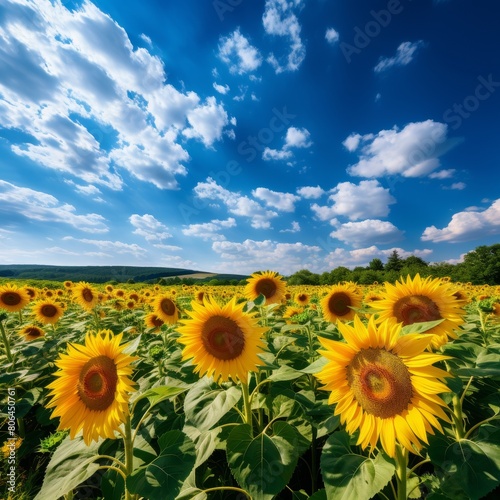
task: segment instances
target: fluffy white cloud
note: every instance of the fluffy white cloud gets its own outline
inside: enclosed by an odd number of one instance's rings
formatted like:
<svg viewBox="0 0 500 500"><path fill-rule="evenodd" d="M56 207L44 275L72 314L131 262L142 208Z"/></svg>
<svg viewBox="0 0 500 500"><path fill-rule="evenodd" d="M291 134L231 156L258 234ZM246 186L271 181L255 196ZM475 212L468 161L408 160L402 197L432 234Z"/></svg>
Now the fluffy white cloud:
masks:
<svg viewBox="0 0 500 500"><path fill-rule="evenodd" d="M0 46L0 58L8 71L0 72L0 120L3 126L26 134L29 138L23 143L12 145L12 152L45 166L79 178L93 185L121 189L123 181L119 174L122 167L134 176L162 188L177 189L176 176L187 174L183 164L189 160L189 155L177 138L185 130L184 136L200 140L208 147L222 138L222 128L228 124L226 111L211 96L202 104L196 93L179 91L167 83L162 61L144 48L134 48L124 29L90 2L84 2L71 11L60 2L41 0L37 2L11 2L4 10L0 35L3 42Z"/></svg>
<svg viewBox="0 0 500 500"><path fill-rule="evenodd" d="M251 273L262 269L263 263L270 269L277 271L285 275L289 275L305 267L313 271L318 270L322 264L319 259L320 247L308 245L299 242L295 243L281 243L271 240L258 241L247 239L240 243L227 241L213 242L212 249L226 262L219 265L219 272L228 272L236 268L242 273Z"/></svg>
<svg viewBox="0 0 500 500"><path fill-rule="evenodd" d="M415 54L418 49L424 45L423 41L421 40L414 42L404 42L399 45L394 56L386 58L381 58L377 65L375 66L374 71L377 72L381 72L386 70L394 66L403 66L408 64L412 61Z"/></svg>
<svg viewBox="0 0 500 500"><path fill-rule="evenodd" d="M314 187L312 186L305 186L297 189L297 193L303 198L308 199L316 199L321 197L326 192L319 186Z"/></svg>
<svg viewBox="0 0 500 500"><path fill-rule="evenodd" d="M349 222L341 225L334 231L330 233L331 237L339 240L350 246L357 248L372 244L388 244L400 239L403 233L395 226L391 222L374 219L368 219L358 222Z"/></svg>
<svg viewBox="0 0 500 500"><path fill-rule="evenodd" d="M483 238L489 235L493 235L500 234L500 199L496 199L487 209L480 211L475 210L459 212L453 215L449 224L441 230L432 225L425 229L421 238L424 241L441 242L445 241L452 242L460 242L473 240L476 238Z"/></svg>
<svg viewBox="0 0 500 500"><path fill-rule="evenodd" d="M238 28L227 37L221 37L219 41L218 54L221 60L227 64L231 73L243 74L254 71L262 64L262 58L257 48L251 45L247 38L241 34L240 29Z"/></svg>
<svg viewBox="0 0 500 500"><path fill-rule="evenodd" d="M388 215L390 210L389 206L397 201L390 194L389 189L383 188L377 180L364 180L357 185L350 182L344 182L340 183L333 189L329 199L333 202L333 206L320 206L316 204L311 205L311 209L320 220L327 220L333 217L340 216L348 217L350 220L363 219L370 217L384 217Z"/></svg>
<svg viewBox="0 0 500 500"><path fill-rule="evenodd" d="M449 189L456 190L462 190L466 188L466 184L463 182L459 182L455 183L452 183Z"/></svg>
<svg viewBox="0 0 500 500"><path fill-rule="evenodd" d="M270 219L278 216L278 212L267 210L254 200L246 196L243 196L239 193L232 192L217 184L213 179L209 177L206 182L200 182L195 186L194 191L197 196L202 199L219 200L225 205L231 214L245 217L250 219L252 227L260 229L266 229L271 228Z"/></svg>
<svg viewBox="0 0 500 500"><path fill-rule="evenodd" d="M444 179L453 177L456 171L455 169L443 169L445 170L441 170L434 172L432 172L429 176L429 178L438 179Z"/></svg>
<svg viewBox="0 0 500 500"><path fill-rule="evenodd" d="M287 39L289 43L288 52L287 56L278 58L272 53L268 56L267 60L273 67L276 73L281 73L285 71L294 71L298 69L305 57L306 53L305 47L300 36L301 26L293 10L302 8L303 4L303 0L294 0L290 2L286 0L266 0L265 9L262 20L266 33Z"/></svg>
<svg viewBox="0 0 500 500"><path fill-rule="evenodd" d="M326 39L328 43L332 44L332 45L339 41L339 33L333 28L328 28L325 33L325 39Z"/></svg>
<svg viewBox="0 0 500 500"><path fill-rule="evenodd" d="M225 85L221 85L214 82L213 85L214 89L221 94L225 95L226 94L229 92L230 88L227 84Z"/></svg>
<svg viewBox="0 0 500 500"><path fill-rule="evenodd" d="M348 168L348 173L353 176L372 177L400 174L406 177L418 177L428 175L440 166L439 157L454 146L456 142L447 139L447 124L427 120L422 122L409 123L401 131L396 127L389 130L382 130L377 135L370 134L358 137L357 134L350 136L344 141L344 145L351 151L359 149L362 143L359 161Z"/></svg>
<svg viewBox="0 0 500 500"><path fill-rule="evenodd" d="M45 222L53 222L67 224L74 228L85 232L104 233L108 231L104 217L94 213L78 215L74 206L66 203L61 203L58 199L51 195L43 192L17 186L0 179L0 213L5 224L9 221L14 224L17 217L20 215L33 220Z"/></svg>
<svg viewBox="0 0 500 500"><path fill-rule="evenodd" d="M300 232L301 230L300 224L296 221L292 221L292 223L291 228L287 229L280 230L281 233L293 233Z"/></svg>
<svg viewBox="0 0 500 500"><path fill-rule="evenodd" d="M143 237L148 241L161 241L172 236L168 231L167 227L150 214L146 214L141 216L137 214L134 214L129 217L130 222L135 229L133 233Z"/></svg>
<svg viewBox="0 0 500 500"><path fill-rule="evenodd" d="M109 257L115 254L131 254L136 257L143 257L147 252L144 248L136 244L130 244L119 241L85 239L68 236L63 238L64 241L73 241L97 247L101 252L99 255L103 257Z"/></svg>
<svg viewBox="0 0 500 500"><path fill-rule="evenodd" d="M265 147L262 156L263 160L267 160L265 161L272 160L281 160L290 159L293 155L292 151L286 150L278 150L267 147Z"/></svg>
<svg viewBox="0 0 500 500"><path fill-rule="evenodd" d="M182 230L182 233L187 236L192 236L202 238L203 240L222 241L227 238L219 232L225 228L230 228L236 226L236 222L234 218L229 218L225 220L213 220L207 223L191 224Z"/></svg>
<svg viewBox="0 0 500 500"><path fill-rule="evenodd" d="M281 150L272 149L268 147L264 149L262 157L265 160L282 160L291 158L293 155L291 149L296 148L308 148L312 146L312 141L310 141L310 132L304 128L288 127L284 140L284 144Z"/></svg>
<svg viewBox="0 0 500 500"><path fill-rule="evenodd" d="M293 212L295 209L295 202L301 198L290 193L277 192L266 188L260 187L252 191L252 195L257 198L265 202L267 206L271 207L283 212Z"/></svg>

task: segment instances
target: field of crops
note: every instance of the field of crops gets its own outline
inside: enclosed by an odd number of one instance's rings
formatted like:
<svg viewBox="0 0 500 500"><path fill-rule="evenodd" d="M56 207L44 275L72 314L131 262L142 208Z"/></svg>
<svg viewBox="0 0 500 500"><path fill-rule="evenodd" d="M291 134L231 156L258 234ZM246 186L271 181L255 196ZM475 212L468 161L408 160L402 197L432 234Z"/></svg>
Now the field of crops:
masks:
<svg viewBox="0 0 500 500"><path fill-rule="evenodd" d="M38 284L4 280L0 283L0 367L1 410L0 497L7 499L43 500L96 498L126 500L281 499L342 500L426 498L430 500L498 498L500 478L500 287L459 284L436 278L405 277L396 282L362 286L347 282L332 286L289 286L276 272L255 273L245 286L216 286L100 285L68 282Z"/></svg>

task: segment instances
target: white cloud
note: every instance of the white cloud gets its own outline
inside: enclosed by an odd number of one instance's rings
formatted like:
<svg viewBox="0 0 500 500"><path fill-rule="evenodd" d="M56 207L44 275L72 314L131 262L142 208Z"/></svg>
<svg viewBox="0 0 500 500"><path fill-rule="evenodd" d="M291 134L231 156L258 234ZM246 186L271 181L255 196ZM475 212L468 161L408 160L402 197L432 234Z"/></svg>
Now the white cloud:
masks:
<svg viewBox="0 0 500 500"><path fill-rule="evenodd" d="M238 27L232 34L227 37L221 37L219 41L218 54L221 60L227 64L231 73L243 74L254 71L262 64L262 58L257 48L253 47L245 36L241 34L240 30Z"/></svg>
<svg viewBox="0 0 500 500"><path fill-rule="evenodd" d="M428 175L440 166L439 157L457 143L447 138L447 124L427 120L422 122L409 123L401 131L396 127L389 130L382 130L377 135L370 134L362 137L357 142L353 139L345 141L353 150L361 148L360 158L358 162L348 168L348 173L353 176L370 177L377 177L400 174L406 177L419 177Z"/></svg>
<svg viewBox="0 0 500 500"><path fill-rule="evenodd" d="M195 137L200 139L207 147L212 145L215 141L222 139L221 138L224 127L230 122L228 116L222 104L217 103L215 97L212 96L206 99L206 104L198 106L187 113L187 118L191 128L184 129L183 134L187 137Z"/></svg>
<svg viewBox="0 0 500 500"><path fill-rule="evenodd" d="M327 42L333 45L339 41L339 33L333 28L328 28L325 33L325 38Z"/></svg>
<svg viewBox="0 0 500 500"><path fill-rule="evenodd" d="M310 132L304 128L289 127L286 134L285 138L285 142L284 149L297 148L309 148L313 143L309 140L310 136Z"/></svg>
<svg viewBox="0 0 500 500"><path fill-rule="evenodd" d="M136 257L143 257L148 252L143 248L136 244L130 244L118 241L117 241L86 239L76 238L69 236L63 238L64 241L74 241L88 245L94 246L103 252L108 252L105 256L111 256L114 254L131 254Z"/></svg>
<svg viewBox="0 0 500 500"><path fill-rule="evenodd" d="M297 189L297 193L303 198L308 199L316 199L321 197L326 192L319 186L314 187L312 186L305 186Z"/></svg>
<svg viewBox="0 0 500 500"><path fill-rule="evenodd" d="M307 268L314 272L320 269L322 263L319 258L321 248L317 246L306 245L302 243L281 243L271 240L258 241L247 239L240 243L227 241L214 242L212 248L225 262L219 265L219 272L234 270L236 264L240 273L250 273L267 268L289 276L300 269Z"/></svg>
<svg viewBox="0 0 500 500"><path fill-rule="evenodd" d="M227 238L219 232L225 228L230 228L236 226L236 222L234 218L229 218L225 220L213 220L207 223L191 224L186 228L182 230L182 233L187 236L199 237L206 241L208 240L217 241L222 241Z"/></svg>
<svg viewBox="0 0 500 500"><path fill-rule="evenodd" d="M453 177L456 171L455 169L446 169L444 170L440 170L436 172L432 172L429 176L429 178L438 179L444 179Z"/></svg>
<svg viewBox="0 0 500 500"><path fill-rule="evenodd" d="M281 233L293 233L300 232L301 230L300 224L296 221L292 221L292 223L291 228L280 230Z"/></svg>
<svg viewBox="0 0 500 500"><path fill-rule="evenodd" d="M262 156L263 160L267 160L265 161L272 160L281 160L290 159L293 155L292 151L286 150L278 150L267 147L265 147Z"/></svg>
<svg viewBox="0 0 500 500"><path fill-rule="evenodd" d="M361 135L357 133L353 133L345 139L342 143L347 150L351 152L355 151L358 147L362 138L362 136Z"/></svg>
<svg viewBox="0 0 500 500"><path fill-rule="evenodd" d="M202 199L219 200L225 205L231 214L245 217L251 219L251 227L259 229L269 229L271 226L270 219L278 216L278 212L267 210L254 200L240 194L232 192L217 184L213 179L209 177L206 182L200 182L195 186L194 191L197 196Z"/></svg>
<svg viewBox="0 0 500 500"><path fill-rule="evenodd" d="M303 0L294 0L290 2L286 0L266 0L265 9L262 20L264 28L267 34L278 36L287 39L289 43L288 52L287 56L278 58L272 53L268 56L267 60L273 67L276 73L281 73L287 71L294 71L299 68L306 55L306 50L300 36L301 28L300 24L294 12L294 9L300 9L303 5Z"/></svg>
<svg viewBox="0 0 500 500"><path fill-rule="evenodd" d="M155 248L159 248L157 249L164 250L170 252L175 252L183 250L182 247L181 247L174 245L170 245L159 243L151 245Z"/></svg>
<svg viewBox="0 0 500 500"><path fill-rule="evenodd" d="M229 85L221 85L214 82L213 84L213 88L218 92L221 94L225 95L226 94L230 91L230 89Z"/></svg>
<svg viewBox="0 0 500 500"><path fill-rule="evenodd" d="M500 199L497 199L486 209L482 211L467 211L459 212L453 215L449 224L441 230L432 225L425 229L421 238L424 241L441 242L445 241L452 242L457 242L470 241L476 238L483 238L489 235L495 235L500 234Z"/></svg>
<svg viewBox="0 0 500 500"><path fill-rule="evenodd" d="M6 226L8 221L14 221L19 214L29 219L45 222L55 222L69 225L76 229L86 232L104 233L108 231L104 217L95 213L81 215L77 214L74 206L66 203L61 203L58 199L51 195L43 192L24 187L20 187L2 180L0 180L0 213Z"/></svg>
<svg viewBox="0 0 500 500"><path fill-rule="evenodd" d="M350 182L343 182L338 184L333 190L329 198L334 204L330 207L324 207L314 204L310 207L320 220L327 220L332 217L339 216L347 216L350 220L365 219L369 217L384 217L388 215L390 210L389 206L397 201L390 194L389 189L383 188L377 180L363 180L357 185Z"/></svg>
<svg viewBox="0 0 500 500"><path fill-rule="evenodd" d="M146 214L141 216L137 214L134 214L129 217L130 222L135 229L132 233L143 237L148 241L160 241L172 236L168 231L167 227L150 214Z"/></svg>
<svg viewBox="0 0 500 500"><path fill-rule="evenodd" d="M454 190L462 190L466 188L466 184L463 182L455 182L457 183L452 183L449 189Z"/></svg>
<svg viewBox="0 0 500 500"><path fill-rule="evenodd" d="M207 147L223 137L222 128L228 124L224 108L209 96L203 105L195 92L184 93L165 83L166 77L162 61L144 48L134 48L125 30L89 1L71 11L59 2L42 1L10 3L4 12L0 34L3 42L0 48L0 58L8 70L0 73L0 121L4 127L27 134L31 139L11 147L12 151L44 166L81 179L92 185L121 189L123 182L119 170L124 167L133 176L162 188L177 189L176 176L186 174L184 163L189 160L189 154L178 141L179 134L186 128L186 136L202 141Z"/></svg>
<svg viewBox="0 0 500 500"><path fill-rule="evenodd" d="M252 195L257 198L265 202L267 206L271 207L283 212L293 212L295 209L295 202L301 198L290 193L277 192L266 188L260 187L252 191Z"/></svg>
<svg viewBox="0 0 500 500"><path fill-rule="evenodd" d="M381 58L377 65L375 66L374 71L377 72L381 72L386 70L394 66L404 66L408 64L412 61L415 54L418 49L424 45L423 41L421 40L415 42L404 42L399 45L394 56L386 58Z"/></svg>
<svg viewBox="0 0 500 500"><path fill-rule="evenodd" d="M387 244L398 240L402 237L402 233L398 228L388 221L383 221L375 219L367 219L359 222L349 222L341 225L334 231L330 233L330 236L356 248L362 247L371 244Z"/></svg>

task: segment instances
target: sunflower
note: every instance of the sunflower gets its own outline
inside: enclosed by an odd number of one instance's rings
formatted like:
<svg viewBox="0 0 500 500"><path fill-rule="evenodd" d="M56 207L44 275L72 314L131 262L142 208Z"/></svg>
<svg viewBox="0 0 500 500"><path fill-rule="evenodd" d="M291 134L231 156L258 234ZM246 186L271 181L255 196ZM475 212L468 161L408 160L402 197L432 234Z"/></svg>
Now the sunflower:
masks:
<svg viewBox="0 0 500 500"><path fill-rule="evenodd" d="M454 331L463 321L463 315L462 302L455 297L455 290L447 283L438 278L428 277L422 280L418 273L413 280L408 275L405 283L402 279L394 284L385 282L386 291L382 293L382 299L371 304L373 308L379 310L379 321L390 318L404 325L439 320L443 321L424 333L433 333L432 347L436 349L447 342L449 337L454 338L458 337Z"/></svg>
<svg viewBox="0 0 500 500"><path fill-rule="evenodd" d="M148 313L144 318L145 325L149 328L155 328L155 331L159 331L164 322L157 314L153 313Z"/></svg>
<svg viewBox="0 0 500 500"><path fill-rule="evenodd" d="M98 302L99 298L98 292L87 282L80 282L73 287L73 296L76 302L83 308L88 311L92 311Z"/></svg>
<svg viewBox="0 0 500 500"><path fill-rule="evenodd" d="M133 383L129 377L132 372L131 362L138 359L124 352L128 344L119 346L123 334L115 335L109 330L100 330L96 333L87 333L84 345L69 344L66 354L61 354L55 365L60 369L56 373L56 380L48 385L52 399L47 407L55 408L51 418L60 417L59 429L69 429L71 440L82 429L85 444L89 445L93 440L97 441L100 437L113 439L118 428L125 420L129 412L128 401L130 392L134 390Z"/></svg>
<svg viewBox="0 0 500 500"><path fill-rule="evenodd" d="M173 324L177 323L178 319L179 313L178 309L175 303L172 299L169 294L163 294L156 297L153 302L153 312L167 324Z"/></svg>
<svg viewBox="0 0 500 500"><path fill-rule="evenodd" d="M47 299L36 302L33 307L32 310L36 317L39 322L43 324L55 324L62 316L64 311L60 304L54 301Z"/></svg>
<svg viewBox="0 0 500 500"><path fill-rule="evenodd" d="M268 329L259 326L253 313L243 313L244 303L236 304L236 297L222 307L212 297L205 297L202 305L192 300L192 311L186 311L190 318L181 321L182 325L177 330L180 334L179 342L184 344L183 355L184 360L192 358L197 373L214 377L215 381L241 380L246 382L249 371L255 371L261 363L258 354L264 350L263 333Z"/></svg>
<svg viewBox="0 0 500 500"><path fill-rule="evenodd" d="M296 303L302 306L303 306L307 305L310 301L310 295L304 292L300 292L295 295L294 300Z"/></svg>
<svg viewBox="0 0 500 500"><path fill-rule="evenodd" d="M321 299L321 305L324 319L333 323L339 319L343 321L349 321L353 319L356 313L353 308L361 308L362 296L357 287L354 283L346 283L344 284L334 285L330 290L326 296Z"/></svg>
<svg viewBox="0 0 500 500"><path fill-rule="evenodd" d="M44 336L45 334L44 330L34 325L28 325L24 327L19 331L19 335L24 336L25 340L28 341L35 340Z"/></svg>
<svg viewBox="0 0 500 500"><path fill-rule="evenodd" d="M30 300L35 300L38 294L36 288L27 286L23 288L28 294L30 298Z"/></svg>
<svg viewBox="0 0 500 500"><path fill-rule="evenodd" d="M15 285L11 284L7 284L0 287L0 308L6 310L10 312L17 312L22 310L30 301L30 296L26 290Z"/></svg>
<svg viewBox="0 0 500 500"><path fill-rule="evenodd" d="M439 354L424 352L431 340L432 335L412 334L401 336L402 325L387 319L378 325L372 316L366 327L356 314L353 326L338 321L338 327L347 343L319 338L324 350L318 351L329 361L316 376L325 385L323 389L331 391L328 403L336 404L335 415L339 415L342 423L351 434L359 430L357 442L364 450L369 444L373 449L380 439L381 446L390 457L394 457L396 442L413 453L417 453L428 440L427 435L434 434L434 428L442 432L442 428L437 418L450 422L442 407L447 406L438 394L451 391L441 380L449 374L431 364L448 358Z"/></svg>
<svg viewBox="0 0 500 500"><path fill-rule="evenodd" d="M252 274L248 280L244 290L244 294L248 300L254 300L261 294L265 296L266 300L266 304L280 303L285 294L286 285L281 276L277 273L273 271L264 271L266 272Z"/></svg>

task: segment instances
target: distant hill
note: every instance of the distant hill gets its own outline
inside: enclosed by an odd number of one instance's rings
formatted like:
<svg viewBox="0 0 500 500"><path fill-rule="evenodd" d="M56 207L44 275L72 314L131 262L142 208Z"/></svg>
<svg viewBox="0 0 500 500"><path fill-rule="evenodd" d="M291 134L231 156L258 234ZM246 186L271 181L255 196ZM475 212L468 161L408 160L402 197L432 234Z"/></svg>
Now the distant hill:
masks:
<svg viewBox="0 0 500 500"><path fill-rule="evenodd" d="M66 266L44 265L14 264L0 265L0 277L18 279L28 279L62 281L69 280L74 282L83 281L94 283L101 283L112 281L123 283L129 281L140 282L155 281L161 278L172 278L176 277L196 279L202 281L208 281L214 279L244 279L248 276L240 275L221 275L201 271L179 268L127 266Z"/></svg>

